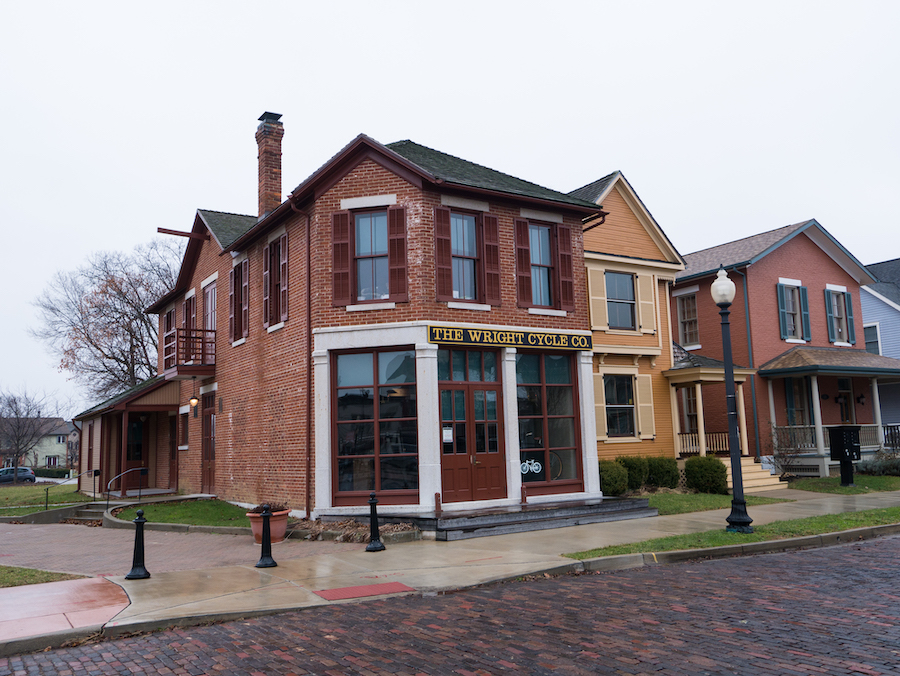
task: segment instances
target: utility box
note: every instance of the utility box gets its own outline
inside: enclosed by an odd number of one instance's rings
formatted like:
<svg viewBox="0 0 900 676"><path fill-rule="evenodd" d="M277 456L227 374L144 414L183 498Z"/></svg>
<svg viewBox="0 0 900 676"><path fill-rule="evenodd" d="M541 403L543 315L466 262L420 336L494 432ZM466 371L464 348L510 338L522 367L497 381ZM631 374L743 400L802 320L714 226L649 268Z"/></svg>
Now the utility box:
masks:
<svg viewBox="0 0 900 676"><path fill-rule="evenodd" d="M846 425L836 427L832 427L828 428L830 440L831 461L842 461L844 460L855 461L861 460L860 426Z"/></svg>
<svg viewBox="0 0 900 676"><path fill-rule="evenodd" d="M845 425L837 427L828 428L830 438L831 460L840 462L841 472L841 486L853 486L853 462L861 459L860 426Z"/></svg>

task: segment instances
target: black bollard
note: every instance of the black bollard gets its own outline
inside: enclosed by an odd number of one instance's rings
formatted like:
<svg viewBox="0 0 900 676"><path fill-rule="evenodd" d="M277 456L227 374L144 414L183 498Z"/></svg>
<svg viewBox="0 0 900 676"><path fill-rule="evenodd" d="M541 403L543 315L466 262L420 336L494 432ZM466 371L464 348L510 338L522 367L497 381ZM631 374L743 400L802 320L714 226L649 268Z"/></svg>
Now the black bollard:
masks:
<svg viewBox="0 0 900 676"><path fill-rule="evenodd" d="M147 520L143 518L144 510L137 510L137 517L132 521L136 524L135 537L135 542L133 558L133 565L131 570L125 577L125 579L143 579L150 578L150 573L146 570L144 562L144 525Z"/></svg>
<svg viewBox="0 0 900 676"><path fill-rule="evenodd" d="M272 515L269 504L265 504L261 515L263 520L262 537L262 548L261 557L256 565L257 568L263 568L276 567L277 564L272 557L271 550L270 518Z"/></svg>
<svg viewBox="0 0 900 676"><path fill-rule="evenodd" d="M375 552L385 550L385 545L381 542L378 521L376 506L378 502L376 495L373 491L368 502L370 506L370 541L366 548L367 552Z"/></svg>

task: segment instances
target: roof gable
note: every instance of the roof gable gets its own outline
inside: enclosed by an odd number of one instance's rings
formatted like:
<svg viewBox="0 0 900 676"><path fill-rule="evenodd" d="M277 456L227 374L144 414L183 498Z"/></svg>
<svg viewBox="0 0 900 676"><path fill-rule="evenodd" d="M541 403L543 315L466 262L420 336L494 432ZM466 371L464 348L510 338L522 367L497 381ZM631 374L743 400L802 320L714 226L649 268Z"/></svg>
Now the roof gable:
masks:
<svg viewBox="0 0 900 676"><path fill-rule="evenodd" d="M785 245L795 237L803 233L839 266L861 285L876 281L861 263L823 228L814 218L806 221L786 226L685 255L686 269L676 276L679 281L710 274L720 267L743 267L755 263L773 251Z"/></svg>

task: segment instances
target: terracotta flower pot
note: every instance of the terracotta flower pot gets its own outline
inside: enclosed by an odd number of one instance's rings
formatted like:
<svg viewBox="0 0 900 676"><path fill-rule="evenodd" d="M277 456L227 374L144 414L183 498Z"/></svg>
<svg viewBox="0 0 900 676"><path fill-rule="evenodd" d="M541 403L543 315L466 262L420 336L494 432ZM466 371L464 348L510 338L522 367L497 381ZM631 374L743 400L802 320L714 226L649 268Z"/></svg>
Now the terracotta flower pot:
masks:
<svg viewBox="0 0 900 676"><path fill-rule="evenodd" d="M283 541L285 537L288 519L289 510L273 512L269 520L271 542L275 543ZM262 514L249 512L245 514L250 520L251 529L256 543L261 545L262 541L263 521Z"/></svg>

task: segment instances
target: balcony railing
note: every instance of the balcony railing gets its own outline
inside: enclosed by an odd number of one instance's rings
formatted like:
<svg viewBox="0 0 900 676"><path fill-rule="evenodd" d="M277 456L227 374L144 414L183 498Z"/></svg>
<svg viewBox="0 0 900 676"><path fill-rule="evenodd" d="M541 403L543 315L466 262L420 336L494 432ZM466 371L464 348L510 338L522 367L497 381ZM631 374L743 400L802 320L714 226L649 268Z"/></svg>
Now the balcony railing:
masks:
<svg viewBox="0 0 900 676"><path fill-rule="evenodd" d="M179 366L209 366L215 364L215 330L193 329L178 329L167 334L164 339L164 370L169 371Z"/></svg>
<svg viewBox="0 0 900 676"><path fill-rule="evenodd" d="M815 426L809 425L802 426L781 426L775 427L775 443L779 449L790 450L816 452ZM860 448L875 448L879 447L878 434L878 426L873 424L860 425ZM884 427L885 443L887 447L900 450L900 426L893 425ZM826 429L839 425L827 425L823 427L824 446L826 450L830 449L830 436Z"/></svg>

